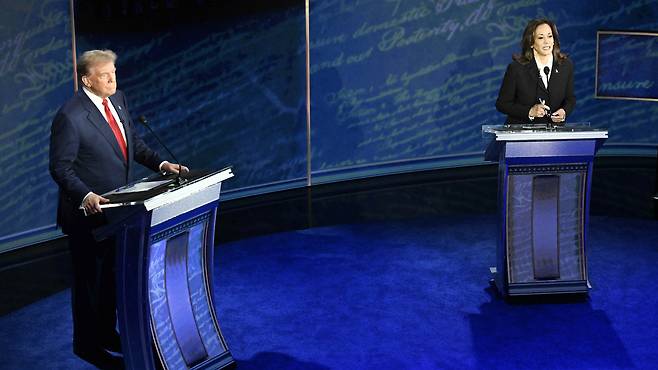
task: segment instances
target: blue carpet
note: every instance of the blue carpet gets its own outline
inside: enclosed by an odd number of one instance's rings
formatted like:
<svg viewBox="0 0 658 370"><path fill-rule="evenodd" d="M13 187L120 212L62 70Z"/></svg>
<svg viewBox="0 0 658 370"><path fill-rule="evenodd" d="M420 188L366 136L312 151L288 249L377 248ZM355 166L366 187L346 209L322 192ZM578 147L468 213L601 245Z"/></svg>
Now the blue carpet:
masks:
<svg viewBox="0 0 658 370"><path fill-rule="evenodd" d="M493 215L333 226L269 235L225 244L216 249L215 302L222 329L240 370L293 369L566 369L647 369L658 368L658 294L654 294L658 269L658 221L594 217L590 227L589 272L593 288L588 299L534 299L503 301L488 284L488 267L495 264L496 222ZM1 369L90 369L70 353L71 324L67 290L0 318Z"/></svg>

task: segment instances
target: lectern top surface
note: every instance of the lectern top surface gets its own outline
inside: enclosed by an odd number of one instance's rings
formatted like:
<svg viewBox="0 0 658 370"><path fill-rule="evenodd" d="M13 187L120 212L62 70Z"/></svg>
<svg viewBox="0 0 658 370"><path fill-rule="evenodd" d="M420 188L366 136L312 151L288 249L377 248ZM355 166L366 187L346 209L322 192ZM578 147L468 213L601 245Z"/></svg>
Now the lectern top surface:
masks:
<svg viewBox="0 0 658 370"><path fill-rule="evenodd" d="M495 136L495 141L526 141L549 140L571 140L594 139L604 139L608 137L608 133L607 129L599 129L590 127L588 124L572 124L556 126L542 124L538 125L529 125L482 125L482 132L484 136Z"/></svg>
<svg viewBox="0 0 658 370"><path fill-rule="evenodd" d="M158 173L102 195L111 201L110 203L101 205L102 208L136 205L154 201L163 198L171 198L174 193L186 193L187 188L196 188L204 184L204 180L222 181L224 179L233 176L230 167L219 171L193 170L180 176L183 178L182 183L177 181L177 175L171 174L163 175Z"/></svg>

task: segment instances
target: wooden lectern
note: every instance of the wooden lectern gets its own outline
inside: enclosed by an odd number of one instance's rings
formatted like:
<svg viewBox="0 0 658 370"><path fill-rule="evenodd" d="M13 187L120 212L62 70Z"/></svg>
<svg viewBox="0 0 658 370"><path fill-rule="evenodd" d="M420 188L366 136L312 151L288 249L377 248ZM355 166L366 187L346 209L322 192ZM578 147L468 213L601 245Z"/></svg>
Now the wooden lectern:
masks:
<svg viewBox="0 0 658 370"><path fill-rule="evenodd" d="M589 288L586 259L587 230L589 215L590 192L594 155L608 136L607 130L593 129L585 125L574 125L550 127L504 125L500 126L483 126L483 133L492 138L485 154L485 159L499 162L498 179L498 205L499 233L496 268L491 268L498 289L504 296L570 293L587 293Z"/></svg>

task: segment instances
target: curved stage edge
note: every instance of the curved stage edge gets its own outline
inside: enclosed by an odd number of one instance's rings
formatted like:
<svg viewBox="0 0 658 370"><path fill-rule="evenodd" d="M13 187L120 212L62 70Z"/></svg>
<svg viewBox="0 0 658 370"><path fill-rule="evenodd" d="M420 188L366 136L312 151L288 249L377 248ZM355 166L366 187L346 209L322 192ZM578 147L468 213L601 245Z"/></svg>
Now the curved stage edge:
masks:
<svg viewBox="0 0 658 370"><path fill-rule="evenodd" d="M284 190L222 201L219 208L217 236L219 243L276 232L339 224L450 215L495 213L497 208L497 162L466 166L423 170L366 177L352 180L329 182L307 187ZM658 201L651 199L658 192L657 159L653 156L614 156L602 155L595 158L590 210L592 215L658 219Z"/></svg>
<svg viewBox="0 0 658 370"><path fill-rule="evenodd" d="M497 164L482 165L419 171L322 184L221 201L218 211L215 240L219 246L227 242L265 234L324 226L374 221L401 220L436 216L494 214L497 208ZM658 200L652 199L658 193L656 157L600 156L595 160L590 211L593 216L607 216L658 219ZM4 284L0 294L0 315L8 313L69 287L70 261L65 236L0 254L0 279ZM31 273L36 269L42 272L38 275Z"/></svg>

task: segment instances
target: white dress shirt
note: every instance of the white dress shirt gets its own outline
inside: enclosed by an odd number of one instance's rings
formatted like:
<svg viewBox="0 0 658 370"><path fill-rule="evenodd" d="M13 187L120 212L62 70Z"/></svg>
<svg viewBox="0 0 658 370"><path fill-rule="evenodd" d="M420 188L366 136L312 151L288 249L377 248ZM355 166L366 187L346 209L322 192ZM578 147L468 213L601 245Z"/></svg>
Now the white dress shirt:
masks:
<svg viewBox="0 0 658 370"><path fill-rule="evenodd" d="M545 87L548 88L548 83L550 79L550 77L552 73L553 55L551 54L546 64L542 64L536 56L535 57L535 61L539 71L541 77ZM549 72L548 77L544 72L544 67L548 67L549 68Z"/></svg>

